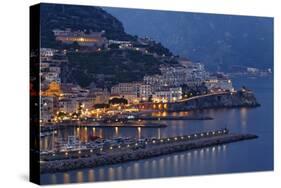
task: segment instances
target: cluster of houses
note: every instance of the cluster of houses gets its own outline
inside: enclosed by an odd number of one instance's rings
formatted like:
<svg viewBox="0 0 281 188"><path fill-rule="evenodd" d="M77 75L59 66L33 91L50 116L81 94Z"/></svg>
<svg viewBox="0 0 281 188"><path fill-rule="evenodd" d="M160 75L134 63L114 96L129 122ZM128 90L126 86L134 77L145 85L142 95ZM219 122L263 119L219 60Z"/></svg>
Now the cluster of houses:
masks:
<svg viewBox="0 0 281 188"><path fill-rule="evenodd" d="M78 113L79 109L83 109L84 114L90 113L97 105L104 104L108 104L110 99L115 98L123 98L127 100L129 104L137 104L145 102L153 102L157 103L176 102L183 98L182 85L190 86L199 85L204 83L210 92L214 92L222 90L232 91L233 89L231 80L224 76L210 75L205 69L203 64L199 63L194 63L185 59L178 59L178 64L172 65L163 64L160 68L160 74L144 76L143 80L138 82L120 83L114 85L110 88L98 88L93 84L87 88L83 88L76 84L62 82L61 69L63 64L68 62L65 52L54 49L46 48L40 48L41 101L41 122L50 122L58 112L73 114ZM82 46L93 46L100 47L105 45L109 46L113 44L118 46L121 49L127 49L142 50L146 53L144 49L134 47L130 41L123 41L107 40L103 35L104 31L98 32L71 31L70 29L62 30L57 29L53 30L56 40L60 41L66 44L70 44L76 42ZM145 45L151 41L140 37L139 42Z"/></svg>

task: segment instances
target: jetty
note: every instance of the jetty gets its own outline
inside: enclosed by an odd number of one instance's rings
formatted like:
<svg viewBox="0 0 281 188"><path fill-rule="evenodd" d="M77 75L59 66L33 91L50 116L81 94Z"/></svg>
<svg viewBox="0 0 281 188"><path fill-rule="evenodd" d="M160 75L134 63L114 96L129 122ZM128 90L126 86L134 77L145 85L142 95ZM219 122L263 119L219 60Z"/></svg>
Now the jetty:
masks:
<svg viewBox="0 0 281 188"><path fill-rule="evenodd" d="M47 173L60 172L77 169L86 168L91 168L99 166L116 164L131 161L145 159L162 155L185 151L229 143L258 138L258 135L249 134L231 133L226 129L220 129L222 130L211 131L179 136L163 138L154 138L144 139L128 144L122 144L108 145L107 147L99 148L88 148L83 150L75 151L50 153L42 154L40 158L40 167L41 173Z"/></svg>

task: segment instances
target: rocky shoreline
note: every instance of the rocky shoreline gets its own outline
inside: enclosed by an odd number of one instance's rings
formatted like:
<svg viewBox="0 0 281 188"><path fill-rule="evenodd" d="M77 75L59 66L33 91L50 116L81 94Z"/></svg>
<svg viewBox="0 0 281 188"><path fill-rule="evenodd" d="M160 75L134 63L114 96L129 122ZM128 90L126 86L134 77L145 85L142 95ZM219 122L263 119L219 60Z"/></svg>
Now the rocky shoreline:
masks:
<svg viewBox="0 0 281 188"><path fill-rule="evenodd" d="M62 172L70 170L85 168L91 168L100 166L109 165L131 161L145 159L162 155L178 152L207 147L246 140L258 138L256 135L248 134L235 134L231 133L233 134L229 134L212 137L199 139L191 141L183 141L166 144L158 145L154 147L141 149L130 151L123 151L110 153L100 156L96 156L85 158L71 159L52 161L45 161L40 163L40 173L51 173Z"/></svg>
<svg viewBox="0 0 281 188"><path fill-rule="evenodd" d="M194 99L181 102L170 103L168 106L168 111L172 112L179 111L199 110L206 109L228 108L244 107L248 107L250 108L255 107L259 107L260 105L257 100L253 92L249 91L244 91L240 90L236 92L227 92L219 94L212 95L200 98L196 98Z"/></svg>

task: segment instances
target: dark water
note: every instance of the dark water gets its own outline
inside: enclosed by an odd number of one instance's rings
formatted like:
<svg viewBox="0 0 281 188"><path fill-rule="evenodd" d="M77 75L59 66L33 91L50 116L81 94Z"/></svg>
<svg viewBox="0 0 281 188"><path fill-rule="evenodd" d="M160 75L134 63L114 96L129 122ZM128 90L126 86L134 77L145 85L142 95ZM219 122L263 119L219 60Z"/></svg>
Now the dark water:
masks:
<svg viewBox="0 0 281 188"><path fill-rule="evenodd" d="M258 134L258 139L246 141L191 151L172 154L138 161L95 168L70 171L64 173L44 174L41 177L41 183L46 184L69 183L76 182L101 181L134 179L178 176L212 174L223 173L245 172L273 170L273 91L272 78L264 78L252 79L245 78L241 79L234 79L234 83L235 87L247 86L254 91L258 100L261 104L261 107L248 109L249 108L224 109L216 110L207 110L196 112L204 115L213 117L215 120L197 121L167 121L168 127L161 129L144 129L122 128L116 129L112 128L102 129L69 129L58 133L60 137L65 137L69 134L74 134L79 136L83 140L87 140L89 133L108 138L118 136L134 136L138 137L145 136L165 137L167 136L189 134L193 132L211 130L226 127L234 132L249 133ZM51 137L42 140L41 147L50 147ZM175 113L174 115L190 115L187 113L183 113L179 114Z"/></svg>

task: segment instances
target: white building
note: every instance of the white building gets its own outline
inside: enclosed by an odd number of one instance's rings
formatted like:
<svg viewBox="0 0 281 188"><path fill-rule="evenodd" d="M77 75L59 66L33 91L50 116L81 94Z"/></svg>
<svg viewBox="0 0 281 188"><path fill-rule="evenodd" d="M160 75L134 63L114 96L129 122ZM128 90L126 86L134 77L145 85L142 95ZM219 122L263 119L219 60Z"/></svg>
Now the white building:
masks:
<svg viewBox="0 0 281 188"><path fill-rule="evenodd" d="M48 48L40 48L40 56L53 56L56 51L57 53L57 50L56 49Z"/></svg>
<svg viewBox="0 0 281 188"><path fill-rule="evenodd" d="M152 98L153 101L156 102L175 102L181 99L182 99L182 88L180 87L176 87L178 88L170 88L164 89L157 91L154 92Z"/></svg>
<svg viewBox="0 0 281 188"><path fill-rule="evenodd" d="M207 90L214 91L233 91L234 89L232 83L233 82L229 79L225 78L212 78L214 79L209 79L205 81L205 86L209 89Z"/></svg>
<svg viewBox="0 0 281 188"><path fill-rule="evenodd" d="M209 75L205 70L204 65L200 63L188 63L184 66L181 65L177 66L162 66L160 67L161 75L144 76L144 83L152 85L153 89L158 90L162 87L168 87L166 86L173 87L178 87L182 85L197 82L203 83L202 82L209 77Z"/></svg>
<svg viewBox="0 0 281 188"><path fill-rule="evenodd" d="M62 85L61 83L61 88L63 92L63 95L66 97L87 97L89 95L90 91L87 89L82 88L78 85L77 85L70 83L63 83Z"/></svg>
<svg viewBox="0 0 281 188"><path fill-rule="evenodd" d="M135 95L139 96L139 90L141 83L137 82L134 82L130 83L120 83L116 85L114 85L111 89L111 95L118 95L122 96L127 95Z"/></svg>
<svg viewBox="0 0 281 188"><path fill-rule="evenodd" d="M110 94L107 89L97 88L95 88L91 90L90 93L90 97L91 95L94 99L94 104L108 104L110 96Z"/></svg>
<svg viewBox="0 0 281 188"><path fill-rule="evenodd" d="M78 110L79 104L77 100L65 99L63 99L59 101L59 111L62 111L66 113L72 113Z"/></svg>
<svg viewBox="0 0 281 188"><path fill-rule="evenodd" d="M143 101L147 101L152 95L152 89L151 85L147 84L144 84L140 85L140 90L139 88L140 96L141 100Z"/></svg>
<svg viewBox="0 0 281 188"><path fill-rule="evenodd" d="M54 97L48 96L41 96L40 99L40 118L41 122L47 123L45 122L51 122L51 120L54 114Z"/></svg>
<svg viewBox="0 0 281 188"><path fill-rule="evenodd" d="M92 109L93 109L94 101L94 99L93 98L83 97L78 97L74 98L65 98L60 100L59 103L59 111L62 111L68 113L72 113L76 112L79 108L80 104L83 108L83 109L88 111Z"/></svg>
<svg viewBox="0 0 281 188"><path fill-rule="evenodd" d="M43 73L42 75L44 82L48 83L47 84L52 82L54 81L60 84L61 83L61 79L60 78L59 73L55 72L45 72L47 73Z"/></svg>

